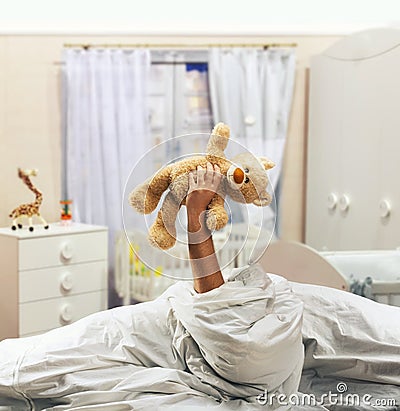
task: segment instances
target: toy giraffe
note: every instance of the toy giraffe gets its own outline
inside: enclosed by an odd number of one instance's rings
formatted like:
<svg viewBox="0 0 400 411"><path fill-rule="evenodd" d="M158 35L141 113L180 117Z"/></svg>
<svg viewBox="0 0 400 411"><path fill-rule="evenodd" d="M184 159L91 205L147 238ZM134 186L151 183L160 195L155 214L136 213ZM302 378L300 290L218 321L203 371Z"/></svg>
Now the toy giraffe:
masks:
<svg viewBox="0 0 400 411"><path fill-rule="evenodd" d="M30 176L37 176L37 169L24 169L18 168L18 175L22 180L27 187L34 193L36 197L33 203L22 204L16 208L10 213L9 217L13 218L12 227L15 231L17 227L22 229L22 225L20 222L23 217L28 218L29 226L29 231L33 231L34 229L32 222L32 217L37 216L41 221L44 225L45 230L49 228L49 226L42 216L40 215L39 211L42 201L42 192L35 187L30 180Z"/></svg>

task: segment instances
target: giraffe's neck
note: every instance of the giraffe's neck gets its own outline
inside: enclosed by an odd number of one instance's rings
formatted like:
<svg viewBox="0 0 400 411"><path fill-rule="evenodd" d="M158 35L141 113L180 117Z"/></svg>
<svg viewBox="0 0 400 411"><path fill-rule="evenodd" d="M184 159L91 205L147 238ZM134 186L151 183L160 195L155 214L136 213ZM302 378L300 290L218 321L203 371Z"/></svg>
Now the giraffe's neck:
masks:
<svg viewBox="0 0 400 411"><path fill-rule="evenodd" d="M35 195L35 201L33 204L38 207L41 205L42 201L42 192L35 187L28 176L27 176L23 178L23 180L25 184Z"/></svg>

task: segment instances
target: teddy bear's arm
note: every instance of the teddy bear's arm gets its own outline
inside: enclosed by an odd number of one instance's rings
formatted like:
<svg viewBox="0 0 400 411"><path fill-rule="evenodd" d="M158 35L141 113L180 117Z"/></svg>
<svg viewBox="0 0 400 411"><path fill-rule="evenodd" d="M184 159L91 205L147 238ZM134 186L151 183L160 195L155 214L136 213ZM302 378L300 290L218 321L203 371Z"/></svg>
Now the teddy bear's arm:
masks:
<svg viewBox="0 0 400 411"><path fill-rule="evenodd" d="M130 202L133 208L137 210L140 213L148 214L155 210L164 191L168 190L172 166L168 166L158 171L154 176L153 176L140 185L135 188L130 195Z"/></svg>
<svg viewBox="0 0 400 411"><path fill-rule="evenodd" d="M228 215L224 207L224 199L219 194L215 194L208 207L206 221L207 227L211 230L218 230L222 228L227 224L228 220Z"/></svg>

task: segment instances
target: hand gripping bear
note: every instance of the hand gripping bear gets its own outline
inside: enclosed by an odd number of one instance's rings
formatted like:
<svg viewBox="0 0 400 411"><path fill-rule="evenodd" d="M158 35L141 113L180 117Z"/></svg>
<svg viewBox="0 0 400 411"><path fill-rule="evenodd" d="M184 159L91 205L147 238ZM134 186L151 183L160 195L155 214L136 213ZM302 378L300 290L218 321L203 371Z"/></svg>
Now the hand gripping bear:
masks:
<svg viewBox="0 0 400 411"><path fill-rule="evenodd" d="M133 208L141 214L149 214L156 209L163 193L168 190L156 219L149 230L149 240L152 245L165 250L173 247L176 241L176 234L175 221L180 207L184 205L189 186L189 172L196 171L198 166L205 168L208 162L218 165L223 176L218 192L214 196L208 207L206 218L207 227L211 230L218 230L224 227L228 221L228 215L224 207L224 199L227 194L235 201L242 203L252 203L258 206L265 206L270 204L271 198L267 192L268 180L266 170L274 167L274 163L265 157L255 157L247 152L239 154L231 160L226 158L224 152L229 140L230 130L228 126L222 123L218 123L213 130L207 146L206 155L189 157L175 163L170 164L156 172L153 176L134 189L130 195L130 201Z"/></svg>

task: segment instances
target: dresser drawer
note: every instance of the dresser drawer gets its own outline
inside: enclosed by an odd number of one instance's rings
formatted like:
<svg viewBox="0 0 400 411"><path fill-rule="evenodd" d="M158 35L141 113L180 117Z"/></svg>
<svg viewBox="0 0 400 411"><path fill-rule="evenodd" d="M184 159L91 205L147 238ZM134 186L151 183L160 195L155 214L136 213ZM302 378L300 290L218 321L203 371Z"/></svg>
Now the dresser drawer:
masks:
<svg viewBox="0 0 400 411"><path fill-rule="evenodd" d="M19 270L29 270L85 262L104 260L107 258L107 231L100 231L97 232L48 237L23 239L19 241L19 253L18 257L19 263Z"/></svg>
<svg viewBox="0 0 400 411"><path fill-rule="evenodd" d="M96 292L41 301L20 304L19 309L19 335L22 336L48 330L71 323L90 314L106 309L107 303L107 291Z"/></svg>
<svg viewBox="0 0 400 411"><path fill-rule="evenodd" d="M20 303L60 297L65 296L107 289L107 261L98 261L94 262L81 264L47 268L45 269L21 271L19 274L19 299Z"/></svg>

